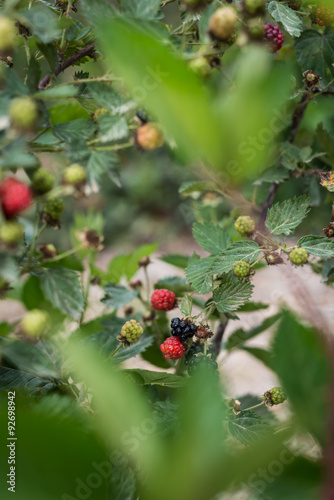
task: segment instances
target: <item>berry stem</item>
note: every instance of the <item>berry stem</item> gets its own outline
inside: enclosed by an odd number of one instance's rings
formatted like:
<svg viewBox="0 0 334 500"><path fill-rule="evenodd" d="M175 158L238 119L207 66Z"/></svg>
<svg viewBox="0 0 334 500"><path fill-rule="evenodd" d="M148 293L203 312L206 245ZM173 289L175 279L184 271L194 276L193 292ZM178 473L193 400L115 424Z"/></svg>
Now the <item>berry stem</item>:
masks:
<svg viewBox="0 0 334 500"><path fill-rule="evenodd" d="M116 151L118 150L127 148L135 146L133 145L135 144L131 141L129 141L129 142L121 144L118 144L110 146L103 146L93 147L91 148L95 151ZM90 145L91 140L88 144L86 145Z"/></svg>
<svg viewBox="0 0 334 500"><path fill-rule="evenodd" d="M47 260L48 263L56 262L61 260L79 251L83 248L82 244L79 245L60 254L54 257Z"/></svg>
<svg viewBox="0 0 334 500"><path fill-rule="evenodd" d="M256 405L250 407L243 410L241 411L248 411L264 405L265 403L265 401L262 401L262 402Z"/></svg>
<svg viewBox="0 0 334 500"><path fill-rule="evenodd" d="M111 358L112 357L120 350L123 344L121 343L120 343L117 348L113 351L112 352L109 357Z"/></svg>
<svg viewBox="0 0 334 500"><path fill-rule="evenodd" d="M145 265L144 270L146 285L146 300L149 305L150 302L150 293L151 287L149 275L148 271L146 266Z"/></svg>

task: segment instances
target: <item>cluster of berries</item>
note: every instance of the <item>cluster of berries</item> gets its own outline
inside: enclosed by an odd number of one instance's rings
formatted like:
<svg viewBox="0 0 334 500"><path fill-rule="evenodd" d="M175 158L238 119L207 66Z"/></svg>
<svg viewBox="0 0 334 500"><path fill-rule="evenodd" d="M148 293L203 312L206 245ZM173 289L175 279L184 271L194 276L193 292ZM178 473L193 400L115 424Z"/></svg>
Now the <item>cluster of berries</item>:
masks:
<svg viewBox="0 0 334 500"><path fill-rule="evenodd" d="M179 359L183 356L186 351L185 345L187 340L195 335L197 328L197 326L189 320L184 320L176 317L171 320L171 332L172 336L166 339L164 343L160 347L161 351L163 352L165 359Z"/></svg>
<svg viewBox="0 0 334 500"><path fill-rule="evenodd" d="M327 8L326 6L319 6L316 10L315 14L315 18L316 22L319 26L328 26L334 23L334 9Z"/></svg>
<svg viewBox="0 0 334 500"><path fill-rule="evenodd" d="M7 220L0 227L0 241L5 245L10 247L18 244L23 237L23 228L16 218L19 215L33 204L34 197L43 196L54 188L55 178L47 169L40 168L33 174L30 186L18 180L14 177L7 177L0 185L0 201L3 214ZM65 205L63 200L58 198L51 198L46 200L43 206L42 218L45 222L54 227L59 226L59 221L62 215ZM68 167L64 170L63 181L65 184L72 185L76 188L84 183L86 179L86 171L81 165L73 164Z"/></svg>

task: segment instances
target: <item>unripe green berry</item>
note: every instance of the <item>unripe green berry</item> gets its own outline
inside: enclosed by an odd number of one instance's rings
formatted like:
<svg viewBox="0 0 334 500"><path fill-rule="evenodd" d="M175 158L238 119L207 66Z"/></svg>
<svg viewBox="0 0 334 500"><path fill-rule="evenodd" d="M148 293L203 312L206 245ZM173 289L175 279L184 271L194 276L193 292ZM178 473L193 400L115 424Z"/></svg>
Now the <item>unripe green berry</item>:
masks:
<svg viewBox="0 0 334 500"><path fill-rule="evenodd" d="M23 228L21 224L15 221L8 221L0 225L0 239L3 244L10 246L14 246L22 240L23 236Z"/></svg>
<svg viewBox="0 0 334 500"><path fill-rule="evenodd" d="M50 216L53 220L58 221L61 217L63 213L65 206L64 201L61 199L51 199L46 202L43 208L44 213L45 213Z"/></svg>
<svg viewBox="0 0 334 500"><path fill-rule="evenodd" d="M226 41L230 37L234 31L238 20L236 11L231 7L225 6L216 10L210 19L209 23L209 27L210 33L212 37L222 41Z"/></svg>
<svg viewBox="0 0 334 500"><path fill-rule="evenodd" d="M47 333L50 325L50 318L48 313L39 309L33 309L27 313L24 317L21 322L21 330L26 336L35 338L40 337Z"/></svg>
<svg viewBox="0 0 334 500"><path fill-rule="evenodd" d="M260 19L254 18L250 18L246 25L249 35L254 39L263 39L265 34L265 31L263 22L261 18Z"/></svg>
<svg viewBox="0 0 334 500"><path fill-rule="evenodd" d="M17 30L14 23L9 18L4 16L0 16L0 54L3 54L7 52L11 52L16 46L18 41L18 36Z"/></svg>
<svg viewBox="0 0 334 500"><path fill-rule="evenodd" d="M86 171L84 167L78 164L73 164L66 168L65 168L63 177L65 182L68 184L75 185L85 182L86 178Z"/></svg>
<svg viewBox="0 0 334 500"><path fill-rule="evenodd" d="M245 236L249 235L253 233L255 229L255 222L253 218L249 216L239 216L235 222L234 226L237 231L242 235Z"/></svg>
<svg viewBox="0 0 334 500"><path fill-rule="evenodd" d="M33 130L37 122L38 118L38 110L36 104L34 100L27 96L17 98L12 101L9 108L9 115L12 126L18 129L23 131L28 132Z"/></svg>
<svg viewBox="0 0 334 500"><path fill-rule="evenodd" d="M34 173L32 180L32 186L35 193L40 194L44 194L51 190L53 187L55 180L54 176L47 170L41 168Z"/></svg>
<svg viewBox="0 0 334 500"><path fill-rule="evenodd" d="M208 61L205 57L201 56L194 59L190 62L189 66L198 76L205 77L209 75L211 71L211 67Z"/></svg>
<svg viewBox="0 0 334 500"><path fill-rule="evenodd" d="M307 262L308 258L308 254L306 250L303 248L299 247L292 250L289 255L289 258L292 263L298 266L302 265Z"/></svg>
<svg viewBox="0 0 334 500"><path fill-rule="evenodd" d="M127 342L131 344L132 343L137 342L143 333L143 329L142 327L136 320L132 319L132 320L127 321L123 326L120 333L121 340L121 342L123 338Z"/></svg>
<svg viewBox="0 0 334 500"><path fill-rule="evenodd" d="M249 14L253 15L261 12L264 11L266 2L265 0L245 0L244 3L245 9Z"/></svg>
<svg viewBox="0 0 334 500"><path fill-rule="evenodd" d="M267 404L271 406L273 405L277 405L283 403L287 398L285 391L280 387L274 387L265 393L263 399L265 399Z"/></svg>
<svg viewBox="0 0 334 500"><path fill-rule="evenodd" d="M247 262L241 261L237 261L234 265L234 275L241 278L249 276L251 270L251 266Z"/></svg>

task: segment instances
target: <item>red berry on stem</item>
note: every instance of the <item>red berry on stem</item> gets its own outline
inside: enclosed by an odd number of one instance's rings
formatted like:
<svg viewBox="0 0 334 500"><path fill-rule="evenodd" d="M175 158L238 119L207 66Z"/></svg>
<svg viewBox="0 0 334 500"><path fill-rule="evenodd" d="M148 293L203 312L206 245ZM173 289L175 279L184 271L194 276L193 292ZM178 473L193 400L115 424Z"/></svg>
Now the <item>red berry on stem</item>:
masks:
<svg viewBox="0 0 334 500"><path fill-rule="evenodd" d="M4 215L8 218L12 217L16 215L24 210L29 207L32 202L32 193L29 187L25 184L18 181L12 177L8 177L0 186L0 192L1 204Z"/></svg>
<svg viewBox="0 0 334 500"><path fill-rule="evenodd" d="M174 336L167 338L164 343L160 345L160 348L166 360L167 359L172 359L177 360L181 358L184 354L186 349L178 337Z"/></svg>
<svg viewBox="0 0 334 500"><path fill-rule="evenodd" d="M284 36L278 26L269 24L270 23L265 23L264 27L265 29L265 34L264 39L270 44L272 52L276 52L281 49L282 46L284 41Z"/></svg>
<svg viewBox="0 0 334 500"><path fill-rule="evenodd" d="M151 297L151 304L153 309L158 310L169 311L173 309L175 304L175 293L166 289L158 289L153 292L153 293Z"/></svg>

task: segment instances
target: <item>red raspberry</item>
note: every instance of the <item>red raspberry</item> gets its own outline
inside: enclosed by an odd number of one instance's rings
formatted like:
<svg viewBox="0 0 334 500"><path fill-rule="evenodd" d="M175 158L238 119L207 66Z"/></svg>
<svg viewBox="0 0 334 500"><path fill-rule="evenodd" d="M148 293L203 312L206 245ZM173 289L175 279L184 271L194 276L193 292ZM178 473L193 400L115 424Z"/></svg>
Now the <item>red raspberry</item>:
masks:
<svg viewBox="0 0 334 500"><path fill-rule="evenodd" d="M153 292L153 293L151 297L151 304L153 309L158 310L170 311L174 308L175 300L175 293L166 289L158 289Z"/></svg>
<svg viewBox="0 0 334 500"><path fill-rule="evenodd" d="M167 359L173 359L177 360L181 358L184 354L186 349L178 337L174 336L167 338L164 343L160 345L160 348L166 360Z"/></svg>
<svg viewBox="0 0 334 500"><path fill-rule="evenodd" d="M26 209L32 202L32 193L29 186L18 181L14 178L10 177L5 180L0 186L0 195L2 208L3 212L7 218L13 217L18 213Z"/></svg>
<svg viewBox="0 0 334 500"><path fill-rule="evenodd" d="M278 26L275 26L268 23L265 23L264 27L265 31L265 34L264 39L270 44L272 52L276 52L281 49L282 46L284 41L284 36Z"/></svg>
<svg viewBox="0 0 334 500"><path fill-rule="evenodd" d="M326 6L320 6L320 7L316 9L315 16L316 23L320 26L328 26L334 23L334 10L332 9L326 8Z"/></svg>

